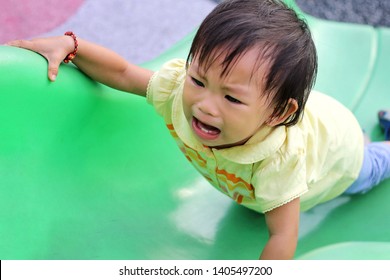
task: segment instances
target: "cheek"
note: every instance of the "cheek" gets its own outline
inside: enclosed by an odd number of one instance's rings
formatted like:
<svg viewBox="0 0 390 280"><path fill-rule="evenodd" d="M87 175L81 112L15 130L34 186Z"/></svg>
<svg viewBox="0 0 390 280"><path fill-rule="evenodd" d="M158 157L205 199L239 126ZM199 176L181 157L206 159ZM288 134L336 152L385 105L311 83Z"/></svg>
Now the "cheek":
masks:
<svg viewBox="0 0 390 280"><path fill-rule="evenodd" d="M182 98L184 108L185 107L187 107L191 106L192 100L191 102L191 97L188 93L188 91L184 90Z"/></svg>
<svg viewBox="0 0 390 280"><path fill-rule="evenodd" d="M254 111L254 115L257 115L257 119L258 123L260 126L267 125L268 122L270 121L272 113L273 113L273 107L264 101L265 102L261 102Z"/></svg>
<svg viewBox="0 0 390 280"><path fill-rule="evenodd" d="M187 118L191 115L192 115L192 109L191 111L192 103L191 94L189 94L188 88L184 87L183 95L182 99L183 109L184 113Z"/></svg>
<svg viewBox="0 0 390 280"><path fill-rule="evenodd" d="M242 133L246 134L252 132L258 128L261 124L261 119L255 115L251 112L240 112L233 115L229 113L229 119L224 123L227 123L234 132L241 135Z"/></svg>
<svg viewBox="0 0 390 280"><path fill-rule="evenodd" d="M240 113L240 118L236 118L235 120L235 124L238 130L244 132L248 132L252 133L256 131L265 125L268 117L267 113L256 110L253 111L245 112Z"/></svg>
<svg viewBox="0 0 390 280"><path fill-rule="evenodd" d="M195 90L193 85L189 84L189 83L186 79L186 81L183 87L183 97L182 95L183 105L184 107L191 108L193 105L197 103L197 95L198 97L196 90Z"/></svg>
<svg viewBox="0 0 390 280"><path fill-rule="evenodd" d="M191 86L189 85L187 80L186 80L183 87L183 103L186 103L187 104L191 102L191 95L192 97L191 90Z"/></svg>

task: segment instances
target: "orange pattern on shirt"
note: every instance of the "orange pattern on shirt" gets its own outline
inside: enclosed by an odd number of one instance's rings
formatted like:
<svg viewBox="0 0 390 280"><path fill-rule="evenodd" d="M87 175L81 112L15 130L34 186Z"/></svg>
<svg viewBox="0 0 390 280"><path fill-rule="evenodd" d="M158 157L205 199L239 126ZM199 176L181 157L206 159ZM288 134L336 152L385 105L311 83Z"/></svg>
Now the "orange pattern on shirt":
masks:
<svg viewBox="0 0 390 280"><path fill-rule="evenodd" d="M193 149L181 141L176 132L172 124L167 124L167 128L169 129L170 133L175 140L178 144L180 149L185 156L204 177L214 186L219 190L230 197L238 203L241 204L244 199L254 200L254 190L253 185L247 182L241 178L236 176L236 174L227 171L223 169L218 168L218 166L212 169L208 168L207 163L207 156L206 158L201 155L201 153Z"/></svg>

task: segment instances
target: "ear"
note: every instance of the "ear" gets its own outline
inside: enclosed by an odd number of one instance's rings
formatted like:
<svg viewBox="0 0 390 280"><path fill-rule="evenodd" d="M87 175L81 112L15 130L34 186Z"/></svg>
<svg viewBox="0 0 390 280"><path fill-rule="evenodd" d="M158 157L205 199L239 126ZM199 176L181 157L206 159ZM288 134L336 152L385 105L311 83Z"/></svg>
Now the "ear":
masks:
<svg viewBox="0 0 390 280"><path fill-rule="evenodd" d="M266 123L269 126L273 127L278 125L284 122L285 121L298 110L298 104L296 100L292 98L290 98L286 109L284 113L279 116L277 116L273 117L272 114Z"/></svg>

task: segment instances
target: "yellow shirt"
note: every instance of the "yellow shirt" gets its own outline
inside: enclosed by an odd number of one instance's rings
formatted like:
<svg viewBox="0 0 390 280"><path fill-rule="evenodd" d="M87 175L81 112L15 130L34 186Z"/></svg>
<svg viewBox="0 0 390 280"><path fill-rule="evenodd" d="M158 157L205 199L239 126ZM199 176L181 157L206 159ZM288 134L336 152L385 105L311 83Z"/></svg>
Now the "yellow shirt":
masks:
<svg viewBox="0 0 390 280"><path fill-rule="evenodd" d="M147 99L164 119L167 127L183 153L186 157L205 178L216 188L233 199L238 203L256 211L264 213L280 206L300 196L301 210L306 210L318 204L331 199L343 193L359 175L363 159L363 136L359 125L352 113L337 101L325 95L313 91L308 100L303 117L295 126L285 127L265 128L259 131L243 145L222 149L215 149L203 146L195 137L184 115L182 103L183 86L186 74L185 61L180 59L168 61L151 79L147 91Z"/></svg>

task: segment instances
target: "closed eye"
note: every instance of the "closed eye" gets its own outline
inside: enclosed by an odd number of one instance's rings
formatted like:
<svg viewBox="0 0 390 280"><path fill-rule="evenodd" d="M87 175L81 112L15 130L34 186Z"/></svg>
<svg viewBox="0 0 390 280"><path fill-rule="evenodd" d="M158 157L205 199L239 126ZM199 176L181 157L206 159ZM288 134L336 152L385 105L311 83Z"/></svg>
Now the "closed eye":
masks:
<svg viewBox="0 0 390 280"><path fill-rule="evenodd" d="M241 104L243 103L239 100L229 95L226 95L225 97L229 102L237 104Z"/></svg>
<svg viewBox="0 0 390 280"><path fill-rule="evenodd" d="M193 77L191 77L192 82L196 85L200 87L205 87L205 85L200 81Z"/></svg>

